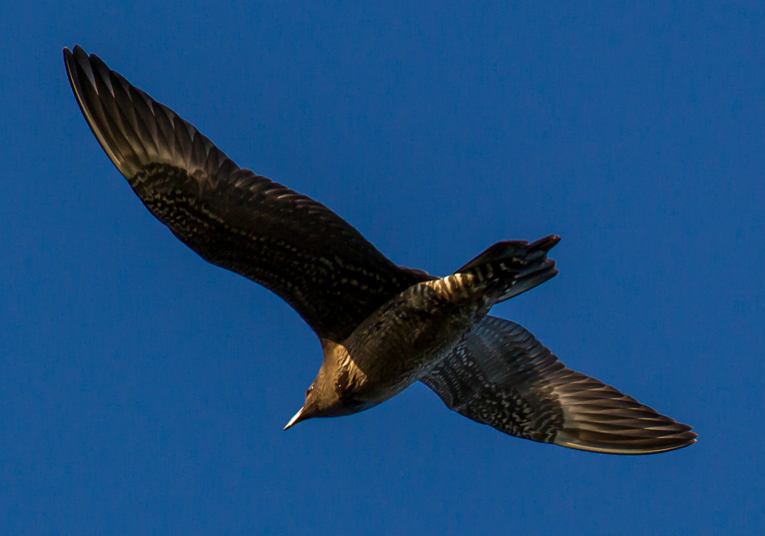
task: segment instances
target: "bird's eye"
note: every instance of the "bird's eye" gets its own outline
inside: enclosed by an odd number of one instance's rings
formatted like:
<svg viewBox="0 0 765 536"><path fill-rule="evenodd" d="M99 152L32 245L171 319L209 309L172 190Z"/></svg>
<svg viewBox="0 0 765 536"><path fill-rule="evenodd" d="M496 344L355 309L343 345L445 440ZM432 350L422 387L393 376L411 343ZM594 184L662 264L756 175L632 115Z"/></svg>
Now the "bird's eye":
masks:
<svg viewBox="0 0 765 536"><path fill-rule="evenodd" d="M311 385L306 391L305 396L306 394L306 397L311 393L313 389L313 385Z"/></svg>

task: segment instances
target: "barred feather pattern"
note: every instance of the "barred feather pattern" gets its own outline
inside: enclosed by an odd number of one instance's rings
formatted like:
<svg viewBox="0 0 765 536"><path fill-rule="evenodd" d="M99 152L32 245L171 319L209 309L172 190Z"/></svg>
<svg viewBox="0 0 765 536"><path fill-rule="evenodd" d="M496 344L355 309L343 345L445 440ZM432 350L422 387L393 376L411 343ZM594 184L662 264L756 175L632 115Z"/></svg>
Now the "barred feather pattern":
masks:
<svg viewBox="0 0 765 536"><path fill-rule="evenodd" d="M667 451L687 446L695 442L696 435L689 426L679 423L596 379L569 369L528 331L515 323L488 315L465 341L440 363L419 379L433 390L449 408L473 420L514 436L586 451L616 454L649 454Z"/></svg>

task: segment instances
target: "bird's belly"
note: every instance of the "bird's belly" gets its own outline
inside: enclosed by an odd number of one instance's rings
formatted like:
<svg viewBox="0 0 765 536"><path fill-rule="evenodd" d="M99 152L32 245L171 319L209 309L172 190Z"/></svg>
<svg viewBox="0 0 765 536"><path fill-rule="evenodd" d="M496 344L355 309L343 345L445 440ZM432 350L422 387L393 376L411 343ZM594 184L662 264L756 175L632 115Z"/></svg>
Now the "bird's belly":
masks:
<svg viewBox="0 0 765 536"><path fill-rule="evenodd" d="M405 333L392 333L388 335L379 335L367 339L367 344L348 348L348 372L340 377L344 394L365 409L381 403L398 394L418 380L420 376L434 367L450 354L454 347L462 341L472 329L474 323L473 319L466 319L462 322L449 322L449 326L424 323Z"/></svg>
<svg viewBox="0 0 765 536"><path fill-rule="evenodd" d="M480 292L474 292L472 279L465 276L451 276L444 279L414 285L382 306L360 324L342 344L347 362L341 365L337 385L343 396L353 403L375 405L395 396L444 359L470 332L478 321L486 315L493 303Z"/></svg>

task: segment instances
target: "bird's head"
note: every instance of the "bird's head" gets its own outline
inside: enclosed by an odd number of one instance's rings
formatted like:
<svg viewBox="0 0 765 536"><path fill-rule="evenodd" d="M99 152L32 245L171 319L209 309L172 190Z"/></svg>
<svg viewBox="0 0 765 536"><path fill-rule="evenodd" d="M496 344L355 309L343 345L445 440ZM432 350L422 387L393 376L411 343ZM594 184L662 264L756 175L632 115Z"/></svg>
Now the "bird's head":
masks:
<svg viewBox="0 0 765 536"><path fill-rule="evenodd" d="M342 345L321 339L324 352L324 361L315 379L306 391L304 405L290 420L284 428L285 431L299 422L318 417L336 417L350 414L356 412L343 401L341 394L345 385L341 380L343 367L348 367L347 351Z"/></svg>

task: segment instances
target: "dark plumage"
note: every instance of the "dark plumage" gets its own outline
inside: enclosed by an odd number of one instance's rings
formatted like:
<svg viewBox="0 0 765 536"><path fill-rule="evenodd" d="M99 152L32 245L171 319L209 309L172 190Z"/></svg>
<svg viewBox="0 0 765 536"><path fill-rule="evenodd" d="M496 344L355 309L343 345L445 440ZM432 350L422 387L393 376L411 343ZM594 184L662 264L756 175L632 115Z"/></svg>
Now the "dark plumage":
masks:
<svg viewBox="0 0 765 536"><path fill-rule="evenodd" d="M286 427L309 418L353 414L385 401L418 380L429 386L454 411L511 435L583 450L622 454L642 454L666 451L693 444L696 436L689 426L677 423L603 383L566 368L526 330L511 322L487 315L492 306L543 283L558 274L546 253L560 241L555 235L534 242L506 241L493 245L449 277L437 278L419 270L396 266L346 222L324 206L277 183L239 167L191 125L113 72L99 58L76 47L63 53L71 85L86 120L105 152L152 214L205 260L240 274L268 288L287 301L319 336L324 354L323 363L301 409Z"/></svg>

